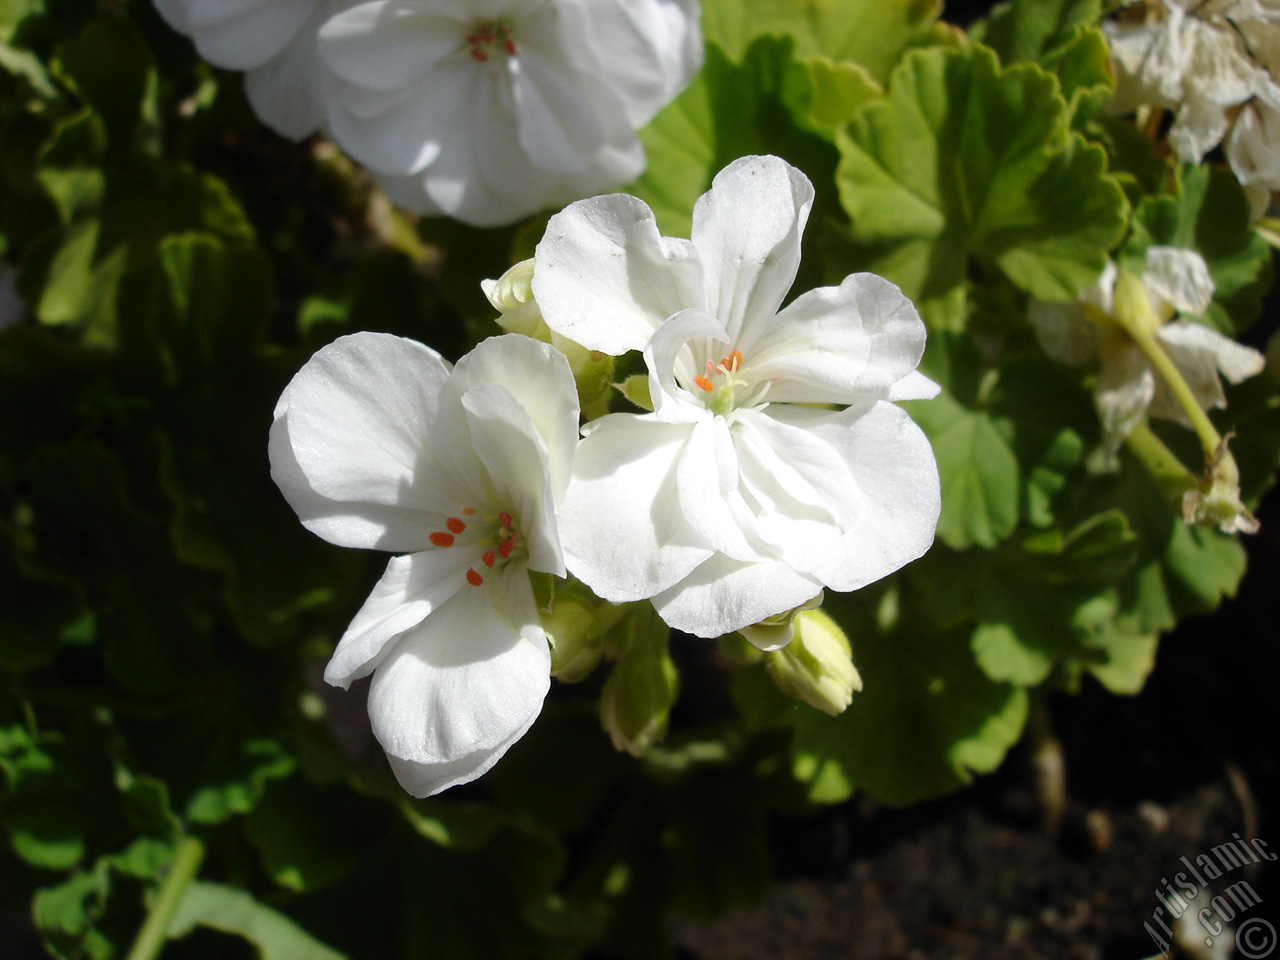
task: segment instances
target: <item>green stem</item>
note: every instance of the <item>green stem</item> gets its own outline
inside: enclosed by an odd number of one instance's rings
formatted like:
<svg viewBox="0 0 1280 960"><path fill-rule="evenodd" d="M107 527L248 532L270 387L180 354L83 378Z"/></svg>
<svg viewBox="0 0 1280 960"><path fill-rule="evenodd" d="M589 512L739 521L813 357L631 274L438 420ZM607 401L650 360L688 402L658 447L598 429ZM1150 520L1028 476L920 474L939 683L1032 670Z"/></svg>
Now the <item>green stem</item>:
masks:
<svg viewBox="0 0 1280 960"><path fill-rule="evenodd" d="M1204 411L1185 379L1155 335L1161 323L1153 311L1141 279L1123 270L1118 278L1115 293L1115 319L1131 337L1164 381L1191 423L1204 449L1206 462L1212 462L1217 455L1223 439Z"/></svg>
<svg viewBox="0 0 1280 960"><path fill-rule="evenodd" d="M1254 225L1254 229L1263 240L1274 248L1280 249L1280 218L1274 217L1264 217Z"/></svg>
<svg viewBox="0 0 1280 960"><path fill-rule="evenodd" d="M1126 438L1126 445L1142 462L1176 513L1181 514L1183 499L1187 491L1197 488L1200 482L1144 422L1135 427Z"/></svg>
<svg viewBox="0 0 1280 960"><path fill-rule="evenodd" d="M178 844L173 860L129 954L126 960L156 960L166 942L169 925L191 882L197 874L205 853L203 845L195 836L186 836Z"/></svg>

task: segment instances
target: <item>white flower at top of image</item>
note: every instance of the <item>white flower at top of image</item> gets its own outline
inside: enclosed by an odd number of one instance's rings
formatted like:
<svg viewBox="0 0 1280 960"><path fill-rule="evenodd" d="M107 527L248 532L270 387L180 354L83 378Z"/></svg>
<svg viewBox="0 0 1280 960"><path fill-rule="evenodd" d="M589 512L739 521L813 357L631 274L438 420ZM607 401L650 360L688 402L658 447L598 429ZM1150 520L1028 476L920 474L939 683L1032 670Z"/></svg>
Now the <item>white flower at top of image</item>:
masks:
<svg viewBox="0 0 1280 960"><path fill-rule="evenodd" d="M319 129L324 123L325 105L333 81L318 58L316 42L321 23L348 4L336 0L155 0L156 8L173 29L191 38L202 58L221 68L246 72L244 89L253 108L262 121L284 136L298 141Z"/></svg>
<svg viewBox="0 0 1280 960"><path fill-rule="evenodd" d="M1100 364L1093 397L1103 428L1103 450L1114 454L1129 433L1149 416L1172 420L1190 428L1188 416L1141 350L1116 322L1110 320L1117 274L1116 266L1110 262L1097 281L1082 293L1079 304L1032 303L1028 315L1040 343L1050 357L1072 366L1083 366L1098 358ZM1235 384L1262 371L1265 361L1260 353L1190 319L1172 319L1177 315L1196 316L1204 312L1212 298L1214 285L1202 256L1193 250L1153 245L1147 250L1142 282L1155 315L1163 321L1154 334L1183 377L1203 410L1226 406L1219 373Z"/></svg>
<svg viewBox="0 0 1280 960"><path fill-rule="evenodd" d="M349 8L325 23L320 34L320 53L342 84L329 106L329 127L334 140L369 169L393 201L414 212L449 215L475 225L507 224L546 206L558 205L633 180L644 168L645 154L636 132L689 82L703 61L697 0L372 0Z"/></svg>
<svg viewBox="0 0 1280 960"><path fill-rule="evenodd" d="M1276 118L1280 105L1280 2L1273 0L1151 0L1144 4L1130 4L1130 17L1103 23L1110 47L1118 85L1110 109L1123 114L1144 106L1171 110L1175 119L1168 132L1168 142L1181 161L1195 164L1223 141L1231 168L1248 191L1256 215L1265 210L1271 191L1280 189L1280 119Z"/></svg>
<svg viewBox="0 0 1280 960"><path fill-rule="evenodd" d="M414 796L427 796L482 775L536 720L549 687L550 655L527 571L565 575L555 512L568 483L577 439L578 409L575 387L565 359L550 346L515 334L490 338L451 368L436 352L416 342L384 334L362 333L341 338L317 352L287 386L275 410L269 445L272 476L305 526L333 544L390 551L396 555L344 634L324 674L329 683L346 688L353 680L373 674L367 702L372 728L402 786Z"/></svg>
<svg viewBox="0 0 1280 960"><path fill-rule="evenodd" d="M646 414L612 413L587 425L561 515L567 567L604 599L617 602L649 598L669 625L703 637L719 636L803 605L825 587L848 591L876 580L923 554L932 543L940 507L938 470L927 437L893 401L932 397L939 388L915 370L926 343L924 326L913 306L894 284L870 274L851 275L839 286L811 290L779 310L799 267L801 235L813 200L813 187L802 173L776 157L747 157L724 168L695 206L691 240L662 237L650 208L636 198L618 194L579 201L552 218L535 254L533 293L550 328L590 348L614 354L643 349L654 410Z"/></svg>

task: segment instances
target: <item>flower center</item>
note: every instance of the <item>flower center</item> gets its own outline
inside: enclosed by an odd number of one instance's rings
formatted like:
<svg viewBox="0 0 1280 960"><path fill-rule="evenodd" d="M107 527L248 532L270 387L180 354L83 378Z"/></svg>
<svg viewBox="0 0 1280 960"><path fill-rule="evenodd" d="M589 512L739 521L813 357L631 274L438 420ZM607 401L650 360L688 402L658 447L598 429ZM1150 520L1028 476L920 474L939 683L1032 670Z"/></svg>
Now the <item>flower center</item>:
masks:
<svg viewBox="0 0 1280 960"><path fill-rule="evenodd" d="M514 31L512 22L507 18L500 18L495 20L479 22L466 38L471 58L479 62L487 62L501 51L509 57L515 57L519 51L513 36Z"/></svg>
<svg viewBox="0 0 1280 960"><path fill-rule="evenodd" d="M767 391L769 385L767 381L753 386L744 375L743 354L735 348L717 364L707 359L705 375L694 376L694 384L708 396L703 397L706 407L715 414L723 416L738 407L758 404Z"/></svg>
<svg viewBox="0 0 1280 960"><path fill-rule="evenodd" d="M467 569L465 577L471 586L481 586L490 570L498 568L526 544L515 517L505 511L477 518L475 507L463 506L458 515L449 517L444 522L445 529L431 533L428 540L437 548L449 548L456 545L473 544L484 548L478 564Z"/></svg>

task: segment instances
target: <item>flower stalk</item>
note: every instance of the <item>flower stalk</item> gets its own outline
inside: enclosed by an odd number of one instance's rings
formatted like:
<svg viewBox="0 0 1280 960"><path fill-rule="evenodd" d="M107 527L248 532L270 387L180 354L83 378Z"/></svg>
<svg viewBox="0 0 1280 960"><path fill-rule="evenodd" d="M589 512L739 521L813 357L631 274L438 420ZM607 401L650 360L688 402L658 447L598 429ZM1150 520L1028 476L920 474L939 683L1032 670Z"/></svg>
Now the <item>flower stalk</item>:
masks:
<svg viewBox="0 0 1280 960"><path fill-rule="evenodd" d="M173 860L126 960L153 960L158 957L168 937L168 928L190 884L197 874L206 851L200 840L193 836L187 835L178 843Z"/></svg>

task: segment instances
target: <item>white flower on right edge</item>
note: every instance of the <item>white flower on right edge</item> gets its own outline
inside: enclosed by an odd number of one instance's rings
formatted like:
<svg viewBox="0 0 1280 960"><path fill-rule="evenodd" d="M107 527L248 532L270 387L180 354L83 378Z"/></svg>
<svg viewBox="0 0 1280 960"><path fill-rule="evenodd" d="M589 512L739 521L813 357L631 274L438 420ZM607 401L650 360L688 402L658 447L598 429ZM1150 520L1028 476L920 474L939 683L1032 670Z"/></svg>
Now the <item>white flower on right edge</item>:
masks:
<svg viewBox="0 0 1280 960"><path fill-rule="evenodd" d="M1146 0L1102 25L1110 46L1117 84L1111 110L1123 114L1143 106L1172 110L1175 117L1167 138L1180 161L1198 164L1210 150L1222 143L1231 167L1248 194L1256 216L1265 212L1272 191L1280 190L1280 40L1280 0Z"/></svg>
<svg viewBox="0 0 1280 960"><path fill-rule="evenodd" d="M1172 420L1191 427L1188 417L1140 349L1116 323L1105 320L1112 312L1117 270L1110 262L1094 285L1084 291L1078 304L1032 303L1028 315L1041 346L1050 357L1075 367L1101 358L1093 399L1103 427L1103 451L1112 455L1136 426L1150 416ZM1142 281L1155 314L1164 322L1154 333L1204 410L1226 407L1219 372L1234 384L1262 371L1265 361L1261 354L1197 322L1172 318L1177 314L1197 316L1208 307L1215 287L1203 258L1193 250L1159 246L1148 247ZM1100 311L1102 323L1094 323L1088 315Z"/></svg>
<svg viewBox="0 0 1280 960"><path fill-rule="evenodd" d="M778 311L799 267L801 235L815 194L805 175L776 157L747 157L724 168L694 207L691 241L662 237L650 208L634 197L616 194L580 201L552 218L535 255L533 292L548 327L592 349L614 354L643 349L654 410L646 415L616 413L588 424L560 517L567 567L599 595L615 603L649 598L668 625L704 637L720 636L805 604L825 587L853 591L921 556L932 543L940 508L939 479L932 449L920 428L892 401L933 397L939 388L915 370L924 348L925 328L913 306L894 284L870 274L853 274L839 286L811 290Z"/></svg>

